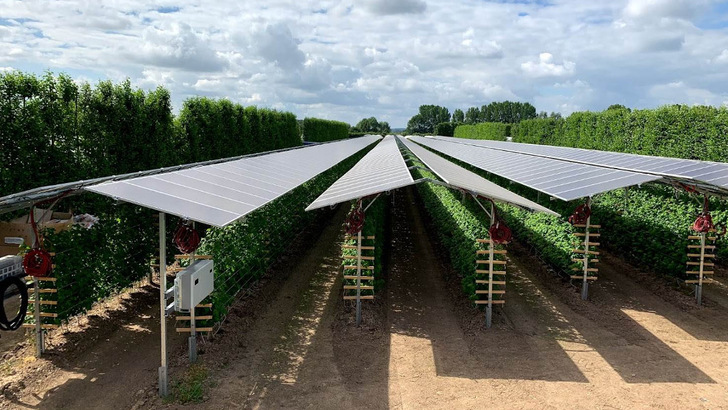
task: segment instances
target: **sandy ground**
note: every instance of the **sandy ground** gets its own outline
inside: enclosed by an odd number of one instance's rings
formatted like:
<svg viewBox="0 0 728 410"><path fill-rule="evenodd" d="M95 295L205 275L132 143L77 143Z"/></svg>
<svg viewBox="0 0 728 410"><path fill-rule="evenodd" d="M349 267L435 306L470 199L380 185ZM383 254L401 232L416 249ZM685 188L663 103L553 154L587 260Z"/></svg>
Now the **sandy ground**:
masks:
<svg viewBox="0 0 728 410"><path fill-rule="evenodd" d="M728 408L728 294L724 278L706 292L707 307L695 308L690 295L667 286L651 274L640 272L613 255L604 254L598 281L592 286L589 301L581 301L577 283L570 284L555 276L519 244L510 245L506 305L495 309L494 327L484 330L484 314L471 306L461 293L459 280L450 270L440 248L433 241L411 190L397 195L385 268L388 283L373 303L366 302L362 327L353 326L353 309L341 300L340 253L342 214L341 210L299 256L280 266L290 273L263 284L255 296L235 305L220 335L202 349L201 362L210 371L203 403L186 406L165 403L154 396L158 342L144 339L147 333L122 331L132 323L146 323L134 318L97 342L88 353L58 361L56 372L18 390L15 401L0 401L10 407L79 408L185 407L209 409L232 408L536 408L713 409ZM150 350L148 363L130 365L136 350ZM173 375L184 370L184 349L178 349ZM116 360L101 360L105 344Z"/></svg>
<svg viewBox="0 0 728 410"><path fill-rule="evenodd" d="M21 328L21 330L9 332L0 332L0 358L6 352L15 350L18 345L29 336ZM12 296L9 289L7 298L5 295L0 295L0 301L2 301L6 315L15 317L21 305L20 297L16 294ZM14 287L11 289L18 289Z"/></svg>

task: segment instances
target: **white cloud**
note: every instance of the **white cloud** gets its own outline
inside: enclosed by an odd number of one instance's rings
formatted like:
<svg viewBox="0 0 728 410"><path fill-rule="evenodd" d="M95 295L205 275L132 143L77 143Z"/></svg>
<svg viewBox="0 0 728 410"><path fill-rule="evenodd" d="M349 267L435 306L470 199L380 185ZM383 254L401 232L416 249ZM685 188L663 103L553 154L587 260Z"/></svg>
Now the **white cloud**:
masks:
<svg viewBox="0 0 728 410"><path fill-rule="evenodd" d="M362 2L368 10L374 14L379 15L413 14L419 14L425 12L427 5L424 1L420 0L367 0Z"/></svg>
<svg viewBox="0 0 728 410"><path fill-rule="evenodd" d="M690 86L681 81L676 81L671 83L655 85L650 90L650 96L657 100L661 104L677 104L700 105L721 105L725 103L726 95L719 95L709 90Z"/></svg>
<svg viewBox="0 0 728 410"><path fill-rule="evenodd" d="M176 108L190 95L228 97L238 102L291 110L301 117L309 115L338 119L353 123L371 115L403 127L421 104L442 104L453 110L504 99L530 101L540 111L602 110L614 102L633 107L652 107L671 102L721 104L728 99L725 71L728 60L728 27L703 28L703 20L726 21L712 0L620 0L611 2L553 1L548 7L535 2L448 0L274 0L225 3L200 0L164 1L150 5L148 1L98 2L71 0L60 2L5 1L0 28L0 67L71 72L75 78L120 80L129 77L136 86L150 89L160 85L169 88ZM161 6L171 7L172 13L159 12Z"/></svg>
<svg viewBox="0 0 728 410"><path fill-rule="evenodd" d="M531 61L525 62L521 64L522 71L527 75L533 77L556 77L569 76L574 73L575 64L574 62L565 60L560 64L555 63L552 53L545 52L539 54L539 58L537 62Z"/></svg>
<svg viewBox="0 0 728 410"><path fill-rule="evenodd" d="M724 49L714 60L715 62L723 64L728 63L728 49Z"/></svg>
<svg viewBox="0 0 728 410"><path fill-rule="evenodd" d="M147 27L144 31L142 37L143 44L140 50L134 49L127 50L129 57L150 65L175 68L187 71L221 71L225 66L225 61L218 56L216 51L197 33L187 23L174 23L166 24L161 27Z"/></svg>

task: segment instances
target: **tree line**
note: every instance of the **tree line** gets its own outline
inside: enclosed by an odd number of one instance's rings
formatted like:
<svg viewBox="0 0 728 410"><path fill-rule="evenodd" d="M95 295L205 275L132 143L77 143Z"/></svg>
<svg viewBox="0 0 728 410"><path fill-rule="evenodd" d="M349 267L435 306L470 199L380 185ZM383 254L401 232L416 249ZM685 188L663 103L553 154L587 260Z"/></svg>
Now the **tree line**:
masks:
<svg viewBox="0 0 728 410"><path fill-rule="evenodd" d="M486 105L470 107L465 112L461 109L455 109L452 115L446 107L435 105L423 105L419 107L419 111L408 122L406 132L413 134L433 134L452 136L456 127L461 124L474 124L488 122L493 122L511 124L516 124L524 120L549 116L544 112L538 113L533 105L527 102L520 102L505 101L501 102L492 102Z"/></svg>

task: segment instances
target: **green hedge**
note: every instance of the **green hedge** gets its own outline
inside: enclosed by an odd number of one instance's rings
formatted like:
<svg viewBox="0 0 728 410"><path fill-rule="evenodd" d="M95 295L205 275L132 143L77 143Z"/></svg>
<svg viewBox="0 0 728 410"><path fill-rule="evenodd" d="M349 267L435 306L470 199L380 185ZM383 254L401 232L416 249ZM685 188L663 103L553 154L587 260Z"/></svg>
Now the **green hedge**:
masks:
<svg viewBox="0 0 728 410"><path fill-rule="evenodd" d="M444 122L445 123L440 123L435 126L435 130L434 134L440 136L448 136L452 137L454 134L455 128L460 125L460 123Z"/></svg>
<svg viewBox="0 0 728 410"><path fill-rule="evenodd" d="M48 73L41 77L14 71L0 74L0 196L40 186L212 159L302 145L294 114L237 105L225 100L187 99L177 119L172 114L169 92L161 87L149 92L132 88L129 80L116 84L105 80L94 86L87 84L77 85L68 75ZM89 230L77 226L67 231L47 234L47 246L56 253L54 274L58 279L59 321L84 311L97 301L148 275L150 259L156 256L157 231L152 222L157 216L147 209L128 205L115 205L111 199L91 194L85 194L60 201L56 209L72 209L77 213L92 213L102 221ZM175 229L175 218L169 218L168 231Z"/></svg>
<svg viewBox="0 0 728 410"><path fill-rule="evenodd" d="M77 85L68 75L55 75L48 73L41 77L13 71L0 74L0 171L0 196L6 195L41 186L166 166L178 163L175 149L177 145L171 110L170 96L167 90L161 88L148 92L132 88L128 80L119 84L103 81L92 87L88 84Z"/></svg>
<svg viewBox="0 0 728 410"><path fill-rule="evenodd" d="M498 140L505 141L510 136L512 124L510 124L495 122L485 122L471 125L460 125L455 128L454 133L454 137L461 138L491 140Z"/></svg>
<svg viewBox="0 0 728 410"><path fill-rule="evenodd" d="M303 124L304 140L314 142L325 142L349 138L350 125L344 122L312 118L305 118Z"/></svg>
<svg viewBox="0 0 728 410"><path fill-rule="evenodd" d="M291 113L253 107L244 107L224 99L217 100L201 97L193 97L184 102L177 121L182 143L181 150L185 163L197 162L301 145L296 117Z"/></svg>
<svg viewBox="0 0 728 410"><path fill-rule="evenodd" d="M564 119L534 119L522 121L517 125L513 134L513 141L519 142L554 145L651 155L725 162L728 148L728 108L724 107L671 105L652 110L632 110L621 108L612 109L601 112L577 112Z"/></svg>

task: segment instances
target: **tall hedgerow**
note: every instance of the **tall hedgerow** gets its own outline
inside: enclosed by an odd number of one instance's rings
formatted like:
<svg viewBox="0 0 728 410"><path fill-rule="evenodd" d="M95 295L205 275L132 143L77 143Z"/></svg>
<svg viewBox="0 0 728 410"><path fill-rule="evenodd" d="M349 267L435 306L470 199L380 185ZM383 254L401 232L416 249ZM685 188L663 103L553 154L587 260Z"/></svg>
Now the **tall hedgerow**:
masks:
<svg viewBox="0 0 728 410"><path fill-rule="evenodd" d="M305 118L303 124L304 141L323 142L345 139L349 136L350 125L344 122L314 118Z"/></svg>
<svg viewBox="0 0 728 410"><path fill-rule="evenodd" d="M505 141L510 136L512 124L496 122L486 122L470 125L465 124L457 126L454 131L454 137L461 138L492 140L498 140Z"/></svg>

